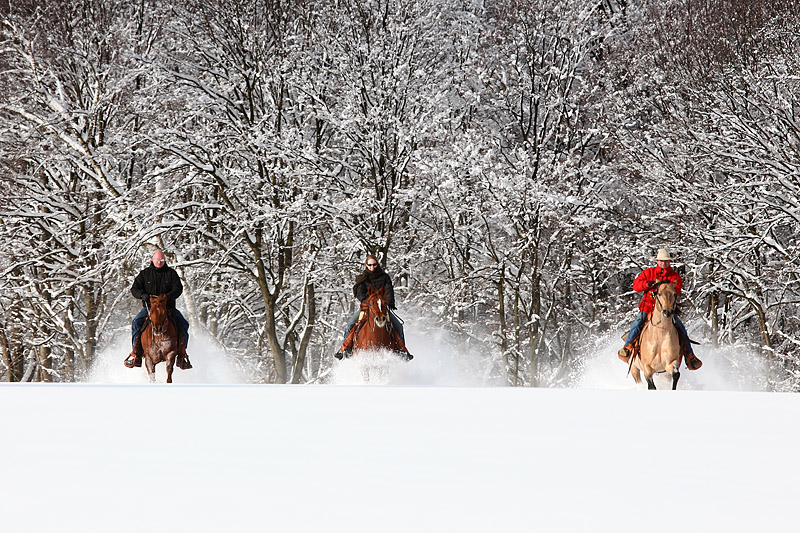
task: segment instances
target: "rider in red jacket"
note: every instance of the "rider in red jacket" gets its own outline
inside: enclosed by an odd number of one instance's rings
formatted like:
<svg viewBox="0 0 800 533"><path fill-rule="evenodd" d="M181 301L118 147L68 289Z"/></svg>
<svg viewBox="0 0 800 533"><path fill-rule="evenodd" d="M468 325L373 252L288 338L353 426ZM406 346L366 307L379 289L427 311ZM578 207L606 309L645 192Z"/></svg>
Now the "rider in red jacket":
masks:
<svg viewBox="0 0 800 533"><path fill-rule="evenodd" d="M625 345L618 353L619 358L626 362L634 351L633 343L641 332L648 315L653 312L655 305L655 300L651 289L657 282L664 281L675 283L676 293L680 295L682 284L682 280L679 274L670 267L670 262L674 259L666 249L659 249L657 256L652 259L656 261L657 266L645 269L636 278L633 283L633 289L638 292L645 292L638 306L640 311L626 338ZM703 363L695 356L685 328L677 315L673 315L675 324L685 358L687 367L693 371L701 367Z"/></svg>

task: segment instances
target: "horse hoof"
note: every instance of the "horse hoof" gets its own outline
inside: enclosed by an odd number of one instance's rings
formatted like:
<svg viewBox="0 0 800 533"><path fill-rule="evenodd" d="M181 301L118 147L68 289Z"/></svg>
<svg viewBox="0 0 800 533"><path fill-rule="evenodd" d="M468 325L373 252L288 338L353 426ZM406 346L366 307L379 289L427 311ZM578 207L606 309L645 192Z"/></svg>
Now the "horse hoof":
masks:
<svg viewBox="0 0 800 533"><path fill-rule="evenodd" d="M334 357L338 360L342 360L344 356L344 355L341 351L337 351L334 355Z"/></svg>

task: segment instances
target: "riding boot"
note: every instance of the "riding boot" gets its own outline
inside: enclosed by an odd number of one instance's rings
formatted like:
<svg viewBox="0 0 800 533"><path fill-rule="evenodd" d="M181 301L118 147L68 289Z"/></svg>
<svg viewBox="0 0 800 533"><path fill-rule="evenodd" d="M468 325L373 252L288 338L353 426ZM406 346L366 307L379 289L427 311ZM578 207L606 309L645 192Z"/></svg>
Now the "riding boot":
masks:
<svg viewBox="0 0 800 533"><path fill-rule="evenodd" d="M618 358L624 362L627 363L634 352L634 348L633 344L628 344L618 351Z"/></svg>
<svg viewBox="0 0 800 533"><path fill-rule="evenodd" d="M684 358L686 366L689 370L696 370L700 368L703 364L701 360L693 353L690 347L689 340L682 335L679 334L681 338L680 339L681 354Z"/></svg>
<svg viewBox="0 0 800 533"><path fill-rule="evenodd" d="M192 369L193 367L189 359L184 346L182 346L179 350L177 362L177 366L183 370Z"/></svg>
<svg viewBox="0 0 800 533"><path fill-rule="evenodd" d="M143 348L141 342L141 337L139 337L136 342L132 351L129 355L124 361L124 365L129 368L140 367L142 366L143 354Z"/></svg>
<svg viewBox="0 0 800 533"><path fill-rule="evenodd" d="M691 370L697 370L702 366L702 362L694 353L689 353L684 355L687 368Z"/></svg>
<svg viewBox="0 0 800 533"><path fill-rule="evenodd" d="M336 359L341 360L344 358L348 358L352 356L353 346L348 346L350 347L347 347L342 350L341 349L337 351L334 355Z"/></svg>
<svg viewBox="0 0 800 533"><path fill-rule="evenodd" d="M404 351L397 350L396 352L398 356L405 360L405 361L409 361L413 359L415 357L406 350Z"/></svg>

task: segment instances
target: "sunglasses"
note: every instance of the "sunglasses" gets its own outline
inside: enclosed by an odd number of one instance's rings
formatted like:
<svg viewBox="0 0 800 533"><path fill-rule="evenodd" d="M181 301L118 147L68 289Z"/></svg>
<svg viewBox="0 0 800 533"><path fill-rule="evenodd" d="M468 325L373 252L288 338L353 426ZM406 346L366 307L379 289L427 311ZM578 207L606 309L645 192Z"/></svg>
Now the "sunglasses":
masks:
<svg viewBox="0 0 800 533"><path fill-rule="evenodd" d="M379 265L376 263L367 263L366 266L369 267L375 267Z"/></svg>
<svg viewBox="0 0 800 533"><path fill-rule="evenodd" d="M165 261L165 259L157 259L152 262L156 263L164 263Z"/></svg>

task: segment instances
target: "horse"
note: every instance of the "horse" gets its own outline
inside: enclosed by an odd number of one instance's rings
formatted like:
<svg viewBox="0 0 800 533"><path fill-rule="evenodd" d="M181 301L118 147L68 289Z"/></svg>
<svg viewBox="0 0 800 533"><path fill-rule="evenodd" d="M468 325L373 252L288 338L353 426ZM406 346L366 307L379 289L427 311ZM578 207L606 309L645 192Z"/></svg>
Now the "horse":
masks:
<svg viewBox="0 0 800 533"><path fill-rule="evenodd" d="M386 288L376 289L368 287L367 297L361 304L361 313L358 321L345 340L342 346L343 353L345 347L351 346L354 352L385 348L393 351L408 359L412 359L398 332L394 330L389 316L388 301L386 294Z"/></svg>
<svg viewBox="0 0 800 533"><path fill-rule="evenodd" d="M676 390L680 376L679 367L681 359L681 353L678 332L673 322L673 316L676 310L677 294L675 283L663 281L653 287L655 304L653 312L649 316L639 337L639 353L631 356L630 369L632 376L637 384L641 382L640 370L643 374L651 391L656 389L653 379L655 373L668 373L672 375L673 383L672 390Z"/></svg>
<svg viewBox="0 0 800 533"><path fill-rule="evenodd" d="M155 366L162 361L167 364L167 383L172 383L172 376L178 353L178 334L175 326L169 318L169 312L167 308L167 295L150 296L150 307L148 311L149 320L141 334L141 340L145 364L151 382L155 383Z"/></svg>

